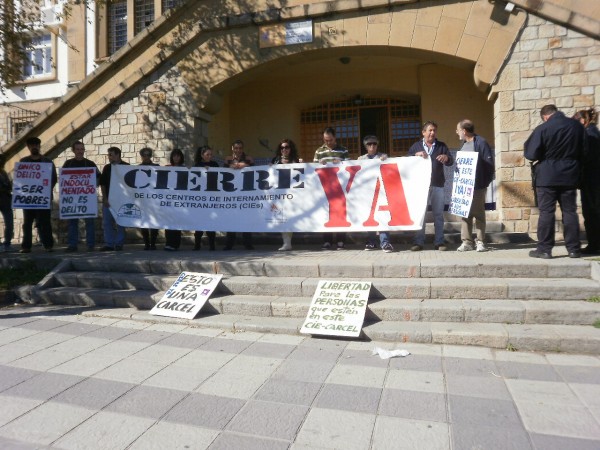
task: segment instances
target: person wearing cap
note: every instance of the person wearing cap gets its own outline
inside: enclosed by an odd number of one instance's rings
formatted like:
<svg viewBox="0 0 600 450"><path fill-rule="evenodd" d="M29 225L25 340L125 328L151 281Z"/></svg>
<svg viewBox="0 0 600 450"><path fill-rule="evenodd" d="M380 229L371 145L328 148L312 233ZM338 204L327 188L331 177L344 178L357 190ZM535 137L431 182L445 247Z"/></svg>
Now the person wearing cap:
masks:
<svg viewBox="0 0 600 450"><path fill-rule="evenodd" d="M42 244L45 250L49 252L53 251L54 242L51 219L51 209L23 209L23 233L20 253L30 253L32 246L32 231L33 223L36 222ZM26 140L26 145L31 155L21 159L20 162L35 162L50 163L52 166L51 189L53 189L58 180L55 164L48 158L41 155L41 140L37 137L31 137Z"/></svg>
<svg viewBox="0 0 600 450"><path fill-rule="evenodd" d="M141 231L144 243L144 250L156 250L156 243L159 231L158 229L142 228ZM151 148L145 147L140 150L141 161L140 165L149 166L160 166L152 161L153 151Z"/></svg>

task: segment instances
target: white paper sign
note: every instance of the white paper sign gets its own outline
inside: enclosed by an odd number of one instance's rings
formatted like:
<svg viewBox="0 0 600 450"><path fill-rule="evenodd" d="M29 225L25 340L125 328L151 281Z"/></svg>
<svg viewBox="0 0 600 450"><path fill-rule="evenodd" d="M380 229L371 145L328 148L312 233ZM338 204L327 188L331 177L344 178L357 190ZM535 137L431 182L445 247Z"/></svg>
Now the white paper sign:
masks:
<svg viewBox="0 0 600 450"><path fill-rule="evenodd" d="M13 188L12 207L15 209L51 209L51 196L52 164L44 162L20 162L15 164L13 176Z"/></svg>
<svg viewBox="0 0 600 450"><path fill-rule="evenodd" d="M456 167L454 173L452 193L449 209L449 213L462 217L468 217L471 207L474 192L475 176L478 157L478 153L474 152L458 151L456 158Z"/></svg>
<svg viewBox="0 0 600 450"><path fill-rule="evenodd" d="M209 298L219 283L223 275L219 274L198 273L190 272L182 272L178 278L149 313L155 315L191 319L195 317Z"/></svg>
<svg viewBox="0 0 600 450"><path fill-rule="evenodd" d="M96 175L96 168L61 168L59 179L59 203L60 219L67 219L90 218L97 217L98 213L98 209Z"/></svg>
<svg viewBox="0 0 600 450"><path fill-rule="evenodd" d="M358 281L336 281L320 280L314 295L305 321L300 331L301 333L358 337L361 332L372 282Z"/></svg>

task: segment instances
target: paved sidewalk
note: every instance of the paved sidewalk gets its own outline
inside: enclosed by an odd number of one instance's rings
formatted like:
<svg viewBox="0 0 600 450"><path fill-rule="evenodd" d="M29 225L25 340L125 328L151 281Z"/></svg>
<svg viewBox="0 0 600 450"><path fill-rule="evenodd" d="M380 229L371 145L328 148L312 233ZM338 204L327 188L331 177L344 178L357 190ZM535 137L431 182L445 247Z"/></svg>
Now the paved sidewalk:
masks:
<svg viewBox="0 0 600 450"><path fill-rule="evenodd" d="M85 316L76 308L44 307L18 307L0 310L0 448L131 449L372 449L600 449L600 357L497 351L483 348L416 344L380 345L385 348L405 348L413 354L384 361L370 352L378 343L254 333L229 333L216 330Z"/></svg>

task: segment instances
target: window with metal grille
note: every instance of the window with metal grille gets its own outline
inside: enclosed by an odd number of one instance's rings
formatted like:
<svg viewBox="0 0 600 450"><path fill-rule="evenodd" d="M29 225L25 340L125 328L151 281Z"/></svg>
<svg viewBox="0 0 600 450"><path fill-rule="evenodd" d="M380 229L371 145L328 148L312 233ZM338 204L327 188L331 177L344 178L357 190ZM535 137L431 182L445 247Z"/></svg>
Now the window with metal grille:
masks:
<svg viewBox="0 0 600 450"><path fill-rule="evenodd" d="M52 40L51 35L48 33L33 38L30 46L27 50L27 55L24 62L23 69L23 75L25 79L28 79L47 76L52 74Z"/></svg>
<svg viewBox="0 0 600 450"><path fill-rule="evenodd" d="M20 108L15 108L17 109L9 114L9 125L10 139L15 138L21 131L27 127L39 116L38 112L28 110Z"/></svg>
<svg viewBox="0 0 600 450"><path fill-rule="evenodd" d="M111 1L108 5L108 48L109 54L113 54L127 43L127 1Z"/></svg>
<svg viewBox="0 0 600 450"><path fill-rule="evenodd" d="M154 20L155 15L154 12L154 0L135 0L134 7L134 12L135 24L134 31L136 35L145 28L149 26Z"/></svg>
<svg viewBox="0 0 600 450"><path fill-rule="evenodd" d="M365 98L359 96L323 104L301 111L301 133L300 154L305 161L312 161L315 150L323 144L323 130L329 126L333 127L336 131L337 142L347 148L352 159L356 159L364 150L361 142L364 137L371 134L378 136L380 143L379 150L391 156L405 156L410 146L421 137L420 122L420 105L414 101L381 97Z"/></svg>
<svg viewBox="0 0 600 450"><path fill-rule="evenodd" d="M178 6L183 3L184 0L162 0L162 11L163 13Z"/></svg>

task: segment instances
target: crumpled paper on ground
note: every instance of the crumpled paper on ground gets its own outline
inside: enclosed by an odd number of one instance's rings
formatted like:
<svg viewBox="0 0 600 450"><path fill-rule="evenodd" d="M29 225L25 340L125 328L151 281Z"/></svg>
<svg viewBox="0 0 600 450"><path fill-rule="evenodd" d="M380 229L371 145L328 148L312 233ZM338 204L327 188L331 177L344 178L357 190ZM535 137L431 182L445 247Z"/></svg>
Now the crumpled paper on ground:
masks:
<svg viewBox="0 0 600 450"><path fill-rule="evenodd" d="M381 359L387 359L398 356L403 357L410 355L410 352L406 350L387 350L377 347L375 347L372 352L372 355L379 355Z"/></svg>

